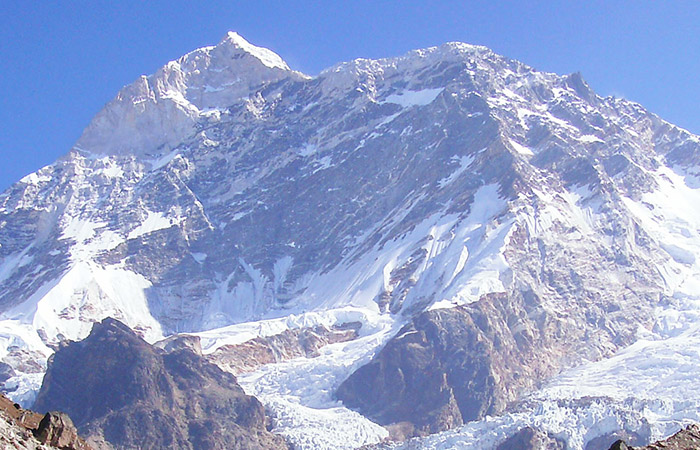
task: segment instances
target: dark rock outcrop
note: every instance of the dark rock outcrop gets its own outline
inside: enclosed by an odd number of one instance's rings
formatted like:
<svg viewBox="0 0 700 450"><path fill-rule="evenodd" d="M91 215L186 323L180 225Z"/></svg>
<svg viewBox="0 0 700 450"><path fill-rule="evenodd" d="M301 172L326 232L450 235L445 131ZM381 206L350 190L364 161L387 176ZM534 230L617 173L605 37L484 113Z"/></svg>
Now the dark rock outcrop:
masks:
<svg viewBox="0 0 700 450"><path fill-rule="evenodd" d="M623 442L629 446L643 446L649 439L649 433L637 433L624 430L618 430L598 436L588 441L583 450L607 450L610 442Z"/></svg>
<svg viewBox="0 0 700 450"><path fill-rule="evenodd" d="M0 362L0 382L4 382L8 380L10 378L16 375L15 371L12 368L9 364L2 362Z"/></svg>
<svg viewBox="0 0 700 450"><path fill-rule="evenodd" d="M383 425L411 422L415 428L412 434L417 436L449 429L468 421L479 419L486 415L499 413L525 389L533 387L535 383L551 373L558 361L548 337L558 332L555 322L548 322L543 313L537 314L531 313L538 303L526 296L514 297L503 294L491 294L470 305L424 312L400 330L375 357L371 362L355 371L338 389L337 396L347 406L357 410Z"/></svg>
<svg viewBox="0 0 700 450"><path fill-rule="evenodd" d="M42 443L61 449L87 450L91 447L87 444L78 436L78 432L69 416L61 412L47 412L40 422L38 426L34 431L34 436Z"/></svg>
<svg viewBox="0 0 700 450"><path fill-rule="evenodd" d="M611 446L609 450L696 450L700 450L700 427L696 424L692 424L667 439L642 447L633 447L629 446L622 440L618 440Z"/></svg>
<svg viewBox="0 0 700 450"><path fill-rule="evenodd" d="M149 345L126 326L114 319L106 319L94 326L89 336L83 341L72 343L58 350L50 361L43 384L34 407L43 410L59 409L70 414L79 430L93 443L107 443L117 449L135 448L222 449L288 448L283 439L267 431L264 409L258 400L245 394L233 375L225 372L188 348L177 346L169 353Z"/></svg>
<svg viewBox="0 0 700 450"><path fill-rule="evenodd" d="M566 450L567 446L565 442L546 432L528 426L520 430L516 433L497 446L496 450Z"/></svg>

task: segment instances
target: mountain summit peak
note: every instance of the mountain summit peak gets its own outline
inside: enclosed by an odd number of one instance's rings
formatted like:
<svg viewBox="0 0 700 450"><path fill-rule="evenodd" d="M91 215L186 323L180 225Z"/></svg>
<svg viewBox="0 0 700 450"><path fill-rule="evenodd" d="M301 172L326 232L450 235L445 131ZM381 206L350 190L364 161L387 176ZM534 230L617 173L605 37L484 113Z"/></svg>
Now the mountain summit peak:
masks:
<svg viewBox="0 0 700 450"><path fill-rule="evenodd" d="M270 50L252 45L237 33L229 31L218 45L200 48L166 64L153 75L143 76L121 90L117 96L100 111L88 126L75 146L77 150L91 154L116 155L155 155L170 151L176 145L196 131L196 125L201 115L213 110L224 109L245 98L266 84L288 78L304 78L302 74L292 71L282 58Z"/></svg>
<svg viewBox="0 0 700 450"><path fill-rule="evenodd" d="M266 48L256 46L250 43L239 34L233 31L229 31L221 42L217 47L224 46L231 46L234 48L242 50L258 59L266 66L270 68L276 68L284 70L290 70L290 68L282 58L274 52Z"/></svg>

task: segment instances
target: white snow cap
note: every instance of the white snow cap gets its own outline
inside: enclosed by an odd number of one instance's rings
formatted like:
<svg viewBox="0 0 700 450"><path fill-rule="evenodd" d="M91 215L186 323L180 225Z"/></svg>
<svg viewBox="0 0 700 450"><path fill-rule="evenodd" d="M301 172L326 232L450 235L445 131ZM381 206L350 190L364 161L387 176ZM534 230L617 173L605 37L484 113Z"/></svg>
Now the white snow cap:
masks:
<svg viewBox="0 0 700 450"><path fill-rule="evenodd" d="M268 49L252 45L236 32L229 31L225 37L219 45L227 44L231 44L235 47L240 49L255 57L268 67L273 68L278 68L284 70L290 70L289 66L286 63L279 55Z"/></svg>
<svg viewBox="0 0 700 450"><path fill-rule="evenodd" d="M278 81L287 78L305 78L302 74L292 71L279 56L270 50L252 45L235 32L228 32L219 45L200 48L166 64L153 75L141 77L125 88L94 117L75 146L79 150L92 154L104 155L127 154L153 157L166 154L187 137L196 132L196 122L208 111L215 109L224 109L249 96L266 83Z"/></svg>

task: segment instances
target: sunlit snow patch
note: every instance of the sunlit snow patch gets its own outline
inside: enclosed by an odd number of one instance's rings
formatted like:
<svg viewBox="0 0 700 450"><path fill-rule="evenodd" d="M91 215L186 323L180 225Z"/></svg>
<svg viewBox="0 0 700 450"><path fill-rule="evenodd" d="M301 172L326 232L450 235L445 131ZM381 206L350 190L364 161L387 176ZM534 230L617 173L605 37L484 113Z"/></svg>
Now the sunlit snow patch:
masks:
<svg viewBox="0 0 700 450"><path fill-rule="evenodd" d="M528 156L534 156L534 155L533 151L529 148L520 144L512 139L510 139L509 142L514 149L520 154Z"/></svg>
<svg viewBox="0 0 700 450"><path fill-rule="evenodd" d="M124 238L116 232L108 228L108 224L104 222L94 222L90 220L75 218L67 218L63 224L63 231L60 239L72 240L75 243L69 248L73 261L81 261L89 259L96 254L100 252L113 249L123 242Z"/></svg>
<svg viewBox="0 0 700 450"><path fill-rule="evenodd" d="M270 68L275 68L283 70L290 70L288 66L280 56L268 49L256 46L251 44L235 32L228 32L227 39L246 52L258 59L261 63Z"/></svg>
<svg viewBox="0 0 700 450"><path fill-rule="evenodd" d="M464 156L453 156L452 161L458 162L459 165L456 170L449 175L449 176L438 181L438 185L440 189L442 189L450 184L457 179L467 170L470 165L474 160L474 155L468 155Z"/></svg>
<svg viewBox="0 0 700 450"><path fill-rule="evenodd" d="M579 138L580 141L588 143L598 142L600 143L604 143L604 141L597 137L593 135L584 135Z"/></svg>
<svg viewBox="0 0 700 450"><path fill-rule="evenodd" d="M153 212L149 211L146 219L138 226L130 232L127 238L130 239L134 239L140 236L159 230L171 227L175 222L170 218L165 217L162 212Z"/></svg>
<svg viewBox="0 0 700 450"><path fill-rule="evenodd" d="M407 90L399 93L388 95L384 102L385 103L390 103L397 104L403 107L418 106L424 106L433 102L444 89L445 88L438 88L436 89L426 89L419 91L413 91Z"/></svg>
<svg viewBox="0 0 700 450"><path fill-rule="evenodd" d="M658 184L658 190L643 194L641 201L636 201L623 196L625 204L652 237L670 257L669 261L659 265L659 272L664 278L668 294L673 300L668 306L657 311L657 326L655 331L663 336L673 336L700 323L700 266L696 257L700 254L700 189L691 187L686 184L683 176L667 168L661 168L653 173Z"/></svg>
<svg viewBox="0 0 700 450"><path fill-rule="evenodd" d="M390 289L391 272L406 263L417 250L423 249L426 257L412 275L415 282L404 302L404 307L428 307L429 303L446 299L462 304L475 301L484 294L504 291L503 274L509 270L503 255L503 249L508 241L513 222L512 218L494 219L507 208L505 200L499 197L497 184L480 187L476 193L468 215L462 218L457 214L436 213L417 224L407 233L363 253L353 262L340 265L326 273L316 276L308 283L307 288L295 301L309 309L329 309L348 305L378 311L377 297ZM394 214L394 223L398 223L410 212L410 208ZM359 237L359 241L366 239L376 230ZM392 224L385 224L385 229L390 229Z"/></svg>

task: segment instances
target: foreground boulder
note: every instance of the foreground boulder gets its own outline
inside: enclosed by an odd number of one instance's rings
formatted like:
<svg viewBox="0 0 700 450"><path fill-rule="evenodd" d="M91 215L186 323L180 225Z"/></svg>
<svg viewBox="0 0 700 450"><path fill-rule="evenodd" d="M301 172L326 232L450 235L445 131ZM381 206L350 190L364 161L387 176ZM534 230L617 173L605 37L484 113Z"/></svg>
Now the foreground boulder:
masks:
<svg viewBox="0 0 700 450"><path fill-rule="evenodd" d="M66 414L58 412L49 412L43 416L33 411L27 410L0 394L0 448L30 450L38 449L89 450L93 449L81 438L71 420Z"/></svg>
<svg viewBox="0 0 700 450"><path fill-rule="evenodd" d="M34 431L34 435L38 440L44 444L62 449L86 450L92 448L87 444L78 436L78 432L69 416L61 412L47 412Z"/></svg>
<svg viewBox="0 0 700 450"><path fill-rule="evenodd" d="M83 341L72 343L58 350L51 360L35 405L39 410L62 410L69 414L82 434L97 447L163 449L167 448L190 449L263 449L288 448L283 439L267 431L264 408L256 398L245 394L233 375L225 372L188 348L177 347L171 352L154 348L139 337L125 325L115 319L106 319L100 323L95 324L89 336Z"/></svg>

